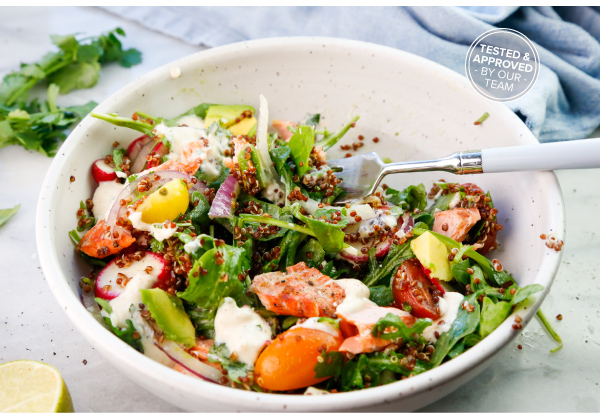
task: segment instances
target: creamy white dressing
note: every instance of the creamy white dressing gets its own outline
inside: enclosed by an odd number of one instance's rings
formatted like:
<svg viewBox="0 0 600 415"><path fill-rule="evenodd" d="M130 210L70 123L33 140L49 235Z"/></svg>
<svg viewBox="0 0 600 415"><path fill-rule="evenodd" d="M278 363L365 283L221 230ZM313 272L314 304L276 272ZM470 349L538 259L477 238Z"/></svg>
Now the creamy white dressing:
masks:
<svg viewBox="0 0 600 415"><path fill-rule="evenodd" d="M217 311L215 319L215 344L219 345L225 343L230 352L236 354L239 361L247 364L250 368L254 368L254 364L260 353L272 336L272 331L270 325L259 315L248 306L238 307L232 298L227 297Z"/></svg>
<svg viewBox="0 0 600 415"><path fill-rule="evenodd" d="M369 299L370 295L370 290L364 283L357 279L348 278L346 279L332 280L328 283L333 283L339 285L343 290L344 288L345 296L342 304L358 299Z"/></svg>
<svg viewBox="0 0 600 415"><path fill-rule="evenodd" d="M197 251L201 248L200 239L200 237L196 237L191 241L185 244L184 245L184 249L186 253L191 254L195 253Z"/></svg>
<svg viewBox="0 0 600 415"><path fill-rule="evenodd" d="M95 218L99 220L102 219L106 219L111 208L120 192L122 191L125 185L118 183L114 180L108 181L100 182L92 198L93 205L92 212Z"/></svg>
<svg viewBox="0 0 600 415"><path fill-rule="evenodd" d="M164 135L170 146L170 152L167 156L168 160L179 161L186 164L198 159L203 161L201 169L209 175L216 176L220 174L223 157L223 152L229 148L230 139L226 134L216 135L216 129L212 128L205 129L204 120L196 116L190 115L181 118L178 122L179 125L175 127L169 127L162 123L158 124L155 128L156 133ZM192 144L196 142L200 144Z"/></svg>
<svg viewBox="0 0 600 415"><path fill-rule="evenodd" d="M161 241L171 238L175 233L177 228L165 227L164 224L157 223L155 224L148 224L142 220L142 212L130 211L130 214L128 218L131 222L132 226L137 230L149 232L156 240Z"/></svg>
<svg viewBox="0 0 600 415"><path fill-rule="evenodd" d="M440 309L441 316L437 319L433 321L432 325L425 328L422 334L423 337L427 340L435 343L437 339L434 332L441 334L450 330L452 324L457 316L459 308L464 300L464 296L457 292L446 292L443 297L439 298L438 305Z"/></svg>
<svg viewBox="0 0 600 415"><path fill-rule="evenodd" d="M109 316L113 325L117 327L127 327L126 320L132 319L132 312L129 310L132 305L136 311L140 302L142 303L141 289L150 289L157 281L157 275L153 275L145 272L146 271L139 271L129 281L125 287L124 291L117 297L109 301L112 308L112 311Z"/></svg>
<svg viewBox="0 0 600 415"><path fill-rule="evenodd" d="M289 329L292 330L303 327L303 328L317 330L321 331L336 337L341 335L340 330L333 325L327 322L319 322L320 317L313 317L306 319L303 323L297 324Z"/></svg>

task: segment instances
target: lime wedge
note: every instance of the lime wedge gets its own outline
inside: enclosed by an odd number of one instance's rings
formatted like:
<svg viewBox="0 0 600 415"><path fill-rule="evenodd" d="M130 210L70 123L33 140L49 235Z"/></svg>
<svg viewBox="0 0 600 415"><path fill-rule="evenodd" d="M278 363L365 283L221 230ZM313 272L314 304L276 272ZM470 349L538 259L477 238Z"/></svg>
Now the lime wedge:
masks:
<svg viewBox="0 0 600 415"><path fill-rule="evenodd" d="M73 412L73 406L70 394L65 383L57 369L47 364L28 360L19 360L0 364L0 412L30 412L38 413L61 412Z"/></svg>

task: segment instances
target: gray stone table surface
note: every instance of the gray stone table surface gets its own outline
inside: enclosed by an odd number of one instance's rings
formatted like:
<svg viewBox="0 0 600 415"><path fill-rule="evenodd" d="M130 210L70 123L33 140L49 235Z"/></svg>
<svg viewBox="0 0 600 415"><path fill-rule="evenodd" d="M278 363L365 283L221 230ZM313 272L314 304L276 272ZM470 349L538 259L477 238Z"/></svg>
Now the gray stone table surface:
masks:
<svg viewBox="0 0 600 415"><path fill-rule="evenodd" d="M597 216L600 209L600 169L557 172L565 200L568 230L562 263L555 283L542 308L565 340L565 347L554 355L549 352L555 345L535 319L494 361L486 371L452 394L425 408L429 412L463 411L506 412L600 411L600 223ZM8 208L20 203L22 208L0 231L0 255L2 259L0 301L0 363L18 359L36 359L53 365L61 371L70 389L76 410L82 412L178 412L177 408L154 396L120 374L74 329L49 290L38 261L35 237L35 210L42 181L52 159L14 146L0 149L0 208ZM82 8L2 8L0 12L0 72L2 76L23 62L34 61L51 49L49 34L79 33L94 34L121 26L127 33L125 45L138 47L144 54L142 64L130 69L124 69L114 65L103 69L98 85L92 89L77 91L59 99L59 105L81 104L91 99L99 102L126 84L152 69L201 49L116 17L98 9ZM564 317L561 322L554 317L560 313Z"/></svg>

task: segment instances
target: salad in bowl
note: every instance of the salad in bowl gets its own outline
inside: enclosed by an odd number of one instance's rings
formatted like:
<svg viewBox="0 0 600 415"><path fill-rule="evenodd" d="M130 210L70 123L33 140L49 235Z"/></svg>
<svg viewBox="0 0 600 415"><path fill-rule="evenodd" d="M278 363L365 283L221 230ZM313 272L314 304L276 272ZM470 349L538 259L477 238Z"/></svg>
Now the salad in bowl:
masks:
<svg viewBox="0 0 600 415"><path fill-rule="evenodd" d="M322 126L319 114L308 114L303 121L269 120L267 100L261 95L258 109L244 105L202 104L171 120L137 112L130 119L112 114L92 115L118 126L134 129L144 134L125 148L115 141L113 152L94 162L91 169L98 188L77 209L78 228L70 232L78 253L95 268L81 280L84 304L110 331L143 354L186 375L227 386L267 393L324 394L363 389L398 381L428 371L474 347L510 316L515 306L544 287L536 284L520 287L498 261L484 257L497 247L496 236L501 229L491 195L473 183L436 182L429 192L422 183L395 190L384 185L372 195L352 203L336 204L345 186L327 164L327 151L355 126L357 116L336 132ZM512 328L522 328L518 316Z"/></svg>

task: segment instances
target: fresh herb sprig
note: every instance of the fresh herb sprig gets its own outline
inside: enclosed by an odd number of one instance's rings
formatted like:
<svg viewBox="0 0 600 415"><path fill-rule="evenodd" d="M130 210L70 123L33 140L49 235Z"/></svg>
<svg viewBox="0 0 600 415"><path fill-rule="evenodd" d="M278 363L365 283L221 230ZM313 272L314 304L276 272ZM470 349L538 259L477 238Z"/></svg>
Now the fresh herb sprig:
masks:
<svg viewBox="0 0 600 415"><path fill-rule="evenodd" d="M21 65L20 69L5 76L0 85L0 148L10 145L20 145L29 150L37 151L48 156L55 155L59 145L66 137L65 130L88 114L97 104L91 101L84 105L62 108L57 107L56 100L59 93L65 94L73 90L93 87L98 81L101 65L110 62L117 62L122 66L128 68L141 62L141 51L132 48L124 50L118 36L125 36L125 32L120 27L100 36L77 39L75 34L61 36L51 35L52 43L58 47L59 51L47 53L37 62ZM29 91L40 82L48 85L46 101L41 104L38 99L29 100Z"/></svg>

